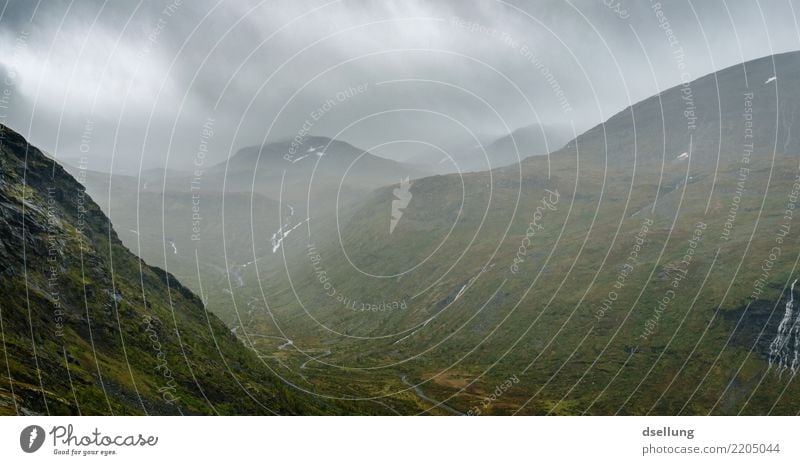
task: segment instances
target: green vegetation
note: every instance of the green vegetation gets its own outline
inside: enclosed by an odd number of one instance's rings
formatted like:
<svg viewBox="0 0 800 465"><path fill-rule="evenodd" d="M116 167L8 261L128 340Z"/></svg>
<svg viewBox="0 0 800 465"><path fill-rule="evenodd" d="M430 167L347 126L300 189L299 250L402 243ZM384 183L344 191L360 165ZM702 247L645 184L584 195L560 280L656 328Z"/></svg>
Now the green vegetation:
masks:
<svg viewBox="0 0 800 465"><path fill-rule="evenodd" d="M9 128L2 127L0 170L0 253L4 275L0 285L0 319L3 337L0 358L8 375L0 384L0 413L101 414L324 414L354 412L373 413L373 406L338 403L302 393L285 384L250 350L245 347L216 316L207 312L201 300L166 272L143 263L121 244L107 218L71 176Z"/></svg>
<svg viewBox="0 0 800 465"><path fill-rule="evenodd" d="M4 262L17 264L4 284L3 321L15 395L36 412L44 409L32 350L36 347L48 404L74 408L68 377L78 381L77 398L98 412L139 412L156 403L163 380L142 319L152 315L187 411L210 414L209 402L223 413L286 412L545 414L797 414L800 398L793 375L769 368L769 348L784 312L789 286L798 275L798 219L794 213L798 191L800 141L793 115L800 109L800 54L792 53L746 63L705 77L635 104L550 155L489 172L429 177L413 181L410 202L393 232L389 228L396 184L368 192L348 185L337 203L339 170L353 160L353 150L327 159L332 169L306 200L309 171L300 171L286 195L276 199L276 180L283 177L278 149L264 163L272 168L254 178L252 163L233 168L234 189L222 191L226 170L210 171L202 192L202 244L191 243L191 198L183 190L148 193L122 187L105 207L120 231L140 228L122 240L148 261L163 264L206 302L205 307L229 326L207 313L198 298L163 271L143 265L121 246L104 216L90 202L92 227L85 238L75 231L77 216L69 201L59 201L62 274L58 284L71 308L65 322L66 361L61 340L53 337L52 298L46 287L46 248L42 244L46 187L54 179L70 180L58 192L78 192L67 175L45 176L53 165L41 156L28 161L30 194L22 192L22 142L3 159L13 154L3 186L3 214L27 207L24 233L17 213L7 216L4 242L26 237L25 259L19 244L3 248ZM273 250L272 236L286 221L287 202L299 210L290 225L311 218ZM83 282L87 291L92 334L85 319ZM256 179L255 194L241 191ZM99 372L112 401L103 397ZM383 186L398 173L383 173ZM167 237L178 246L170 255ZM763 84L777 74L777 84Z"/></svg>

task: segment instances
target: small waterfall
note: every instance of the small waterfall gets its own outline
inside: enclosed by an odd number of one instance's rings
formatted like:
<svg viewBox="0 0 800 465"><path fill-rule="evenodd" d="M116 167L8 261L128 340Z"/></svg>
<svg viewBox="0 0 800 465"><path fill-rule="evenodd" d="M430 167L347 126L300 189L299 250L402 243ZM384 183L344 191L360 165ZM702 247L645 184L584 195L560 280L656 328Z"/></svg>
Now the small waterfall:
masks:
<svg viewBox="0 0 800 465"><path fill-rule="evenodd" d="M794 289L798 279L791 284L790 297L786 305L784 316L779 325L776 336L770 345L769 365L770 369L774 364L778 369L781 375L787 369L791 371L793 376L797 373L798 368L800 368L800 312L795 313L794 294Z"/></svg>

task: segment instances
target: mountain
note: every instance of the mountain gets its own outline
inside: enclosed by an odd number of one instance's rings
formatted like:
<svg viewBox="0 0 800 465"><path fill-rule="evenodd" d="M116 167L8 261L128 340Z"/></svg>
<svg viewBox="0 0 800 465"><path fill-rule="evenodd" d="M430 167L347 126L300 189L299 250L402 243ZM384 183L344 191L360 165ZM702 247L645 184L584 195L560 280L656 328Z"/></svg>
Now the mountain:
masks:
<svg viewBox="0 0 800 465"><path fill-rule="evenodd" d="M235 328L241 318L237 309L251 306L233 302L234 292L248 281L251 286L255 277L246 275L247 267L257 263L259 272L266 273L282 269L281 248L299 236L309 224L333 225L348 208L349 204L375 187L421 176L423 172L407 165L380 158L346 143L322 137L308 137L301 146L292 148L289 142L242 149L227 162L204 169L200 175L158 170L143 172L140 177L104 173L67 165L67 170L80 181L114 224L124 245L146 261L168 270L195 292L200 293L204 285L208 307ZM291 150L297 153L292 163L286 159Z"/></svg>
<svg viewBox="0 0 800 465"><path fill-rule="evenodd" d="M113 226L80 184L61 167L6 126L0 126L0 255L4 276L0 284L0 319L4 380L0 385L0 413L7 414L296 414L345 412L344 403L328 402L290 387L274 374L269 364L241 342L217 317L207 311L202 300L164 270L147 265L122 245ZM369 408L350 407L353 411L370 412Z"/></svg>
<svg viewBox="0 0 800 465"><path fill-rule="evenodd" d="M556 151L561 148L574 137L571 127L565 124L557 125L541 125L535 124L516 129L511 133L495 140L485 148L491 159L493 168L514 164L530 156L545 155Z"/></svg>
<svg viewBox="0 0 800 465"><path fill-rule="evenodd" d="M528 157L548 154L561 148L575 136L571 124L534 124L525 126L503 135L475 135L475 139L468 143L461 141L444 146L413 144L413 151L404 160L405 164L416 167L433 174L448 174L462 172L478 172L516 164Z"/></svg>
<svg viewBox="0 0 800 465"><path fill-rule="evenodd" d="M453 411L504 414L795 414L800 408L800 391L792 379L798 368L790 355L800 350L800 342L788 333L796 316L792 284L797 277L800 241L794 212L800 179L797 110L800 105L800 53L788 53L734 66L670 89L638 103L574 139L548 157L529 157L520 164L488 171L417 179L413 183L379 188L351 205L346 222L310 230L304 246L286 253L285 269L262 280L264 304L272 309L268 319L257 316L244 328L251 333L289 335L296 346L316 349L313 365L307 353L283 358L288 366L302 368L303 377L319 391L406 396L413 385L418 411L446 413ZM276 350L259 347L264 355Z"/></svg>
<svg viewBox="0 0 800 465"><path fill-rule="evenodd" d="M263 195L240 192L224 193L203 188L193 191L189 182L177 181L173 178L167 178L167 190L162 190L162 182L142 181L134 177L68 168L69 172L83 183L86 190L112 222L122 243L145 261L167 269L196 292L200 292L197 274L198 265L194 250L199 250L200 267L205 279L218 280L227 276L227 271L253 259L253 254L260 256L273 253L272 237L285 223L293 221L292 226L301 221L299 214L290 214L292 206L285 202L282 209L277 201Z"/></svg>
<svg viewBox="0 0 800 465"><path fill-rule="evenodd" d="M794 81L793 74L799 69L795 52L763 58L731 67L653 96L621 112L578 137L577 146L586 153L603 155L606 150L615 157L608 156L610 163L620 164L632 161L635 154L637 162L673 163L683 153L696 156L691 164L716 165L717 159L728 160L739 158L743 142L751 143L756 147L780 153L797 153L800 146L791 130L795 124L795 115L800 104L800 96L791 86ZM745 142L742 131L745 119L755 128ZM690 138L692 142L693 154L688 154ZM574 140L570 147L577 147Z"/></svg>
<svg viewBox="0 0 800 465"><path fill-rule="evenodd" d="M800 242L795 212L800 183L797 110L800 105L800 52L749 61L664 91L623 110L550 154L491 170L425 177L403 165L372 159L358 149L326 139L310 139L290 153L290 142L243 150L224 164L207 169L200 180L201 242L189 242L193 206L188 177L167 178L167 191L130 190L131 179L104 185L101 206L137 233L126 239L137 252L161 264L203 295L208 310L222 317L236 338L294 386L323 397L368 399L377 408L399 413L546 414L796 414L800 407L794 355L800 351L795 304ZM8 295L24 295L18 279ZM14 230L5 237L27 237Z"/></svg>
<svg viewBox="0 0 800 465"><path fill-rule="evenodd" d="M209 186L221 189L224 182L226 192L253 192L263 194L276 200L295 196L304 201L308 195L326 198L340 194L351 197L378 187L396 183L405 178L418 178L427 174L415 167L379 157L342 141L316 136L308 136L299 143L292 141L277 142L262 146L247 147L240 150L226 161L211 167L206 172ZM280 188L283 183L284 193Z"/></svg>

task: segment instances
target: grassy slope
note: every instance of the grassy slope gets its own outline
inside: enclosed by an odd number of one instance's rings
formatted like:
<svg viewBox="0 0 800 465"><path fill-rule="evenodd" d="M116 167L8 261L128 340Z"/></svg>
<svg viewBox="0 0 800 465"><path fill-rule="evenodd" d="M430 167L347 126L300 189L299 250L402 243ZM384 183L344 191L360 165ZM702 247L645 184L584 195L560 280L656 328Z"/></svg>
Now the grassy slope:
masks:
<svg viewBox="0 0 800 465"><path fill-rule="evenodd" d="M213 315L206 311L200 299L162 270L145 265L121 244L106 217L71 176L14 132L2 126L0 197L0 252L4 275L0 285L1 303L3 379L0 383L0 413L99 414L212 414L322 413L345 412L341 405L295 391L283 383ZM177 401L165 402L164 389Z"/></svg>
<svg viewBox="0 0 800 465"><path fill-rule="evenodd" d="M462 180L455 176L427 178L414 183L412 203L392 236L386 231L392 198L391 189L380 190L342 221L341 244L335 228L320 225L309 238L295 237L288 263L291 284L280 269L263 281L271 314L253 323L251 333L290 335L297 345L317 351L285 357L288 365L297 367L323 348L332 353L303 372L320 391L384 395L406 389L399 378L405 373L432 395L463 411L475 406L512 374L522 380L486 409L494 413L751 413L795 414L799 408L796 382L767 369L767 351L784 310L787 286L797 274L798 240L794 218L762 293L754 297L755 282L775 242L798 171L798 142L792 135L800 61L797 53L775 58L749 63L746 72L738 66L691 83L698 124L692 135L691 160L676 159L690 148L681 87L642 102L592 130L550 158L531 158L521 166L465 176L465 204L460 216ZM320 251L326 272L340 293L360 301L375 302L407 298L425 289L401 312L353 312L326 295L305 252L309 241ZM708 225L684 278L649 338L640 338L669 287L698 221ZM610 310L599 320L594 316L613 287L645 217L654 221L638 261ZM547 211L517 274L509 270L537 206L549 187L562 194L556 211ZM742 166L750 169L730 237L722 239ZM443 246L423 265L399 278L370 278L353 268L351 261L368 273L391 275L421 262L446 238ZM745 94L753 91L754 139L745 139ZM454 296L488 264L488 268L454 304ZM755 145L749 165L741 162L745 141ZM408 339L398 342L434 315L439 315ZM763 84L770 76L778 74L778 87ZM278 354L271 344L258 349ZM381 369L352 369L386 365Z"/></svg>

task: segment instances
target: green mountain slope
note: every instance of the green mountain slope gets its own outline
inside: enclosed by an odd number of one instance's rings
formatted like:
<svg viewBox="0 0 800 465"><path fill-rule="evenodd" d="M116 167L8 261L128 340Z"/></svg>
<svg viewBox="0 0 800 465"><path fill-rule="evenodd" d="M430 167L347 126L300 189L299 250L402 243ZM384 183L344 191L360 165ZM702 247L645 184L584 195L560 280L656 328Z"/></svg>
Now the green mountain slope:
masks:
<svg viewBox="0 0 800 465"><path fill-rule="evenodd" d="M0 286L0 313L2 377L0 381L0 414L284 414L345 412L342 405L297 391L279 380L264 362L240 342L218 318L206 311L201 300L166 272L143 263L121 244L110 222L78 182L61 167L8 128L0 126L0 260L4 273ZM370 412L354 406L353 411Z"/></svg>
<svg viewBox="0 0 800 465"><path fill-rule="evenodd" d="M488 172L417 179L405 195L399 186L380 189L351 209L342 209L335 228L320 222L285 244L286 266L270 275L261 271L263 292L252 295L271 311L252 322L245 332L287 335L299 350L284 360L321 392L403 396L411 392L409 382L426 393L417 397L418 410L446 413L429 402L432 397L461 412L545 414L721 414L796 414L800 407L797 383L769 348L778 335L800 251L794 210L798 192L798 125L793 118L800 104L800 53L791 53L749 62L668 90L625 110L547 157L532 157L520 164ZM393 231L391 219L403 195L407 203ZM503 385L499 399L485 401ZM266 355L277 351L254 343Z"/></svg>

